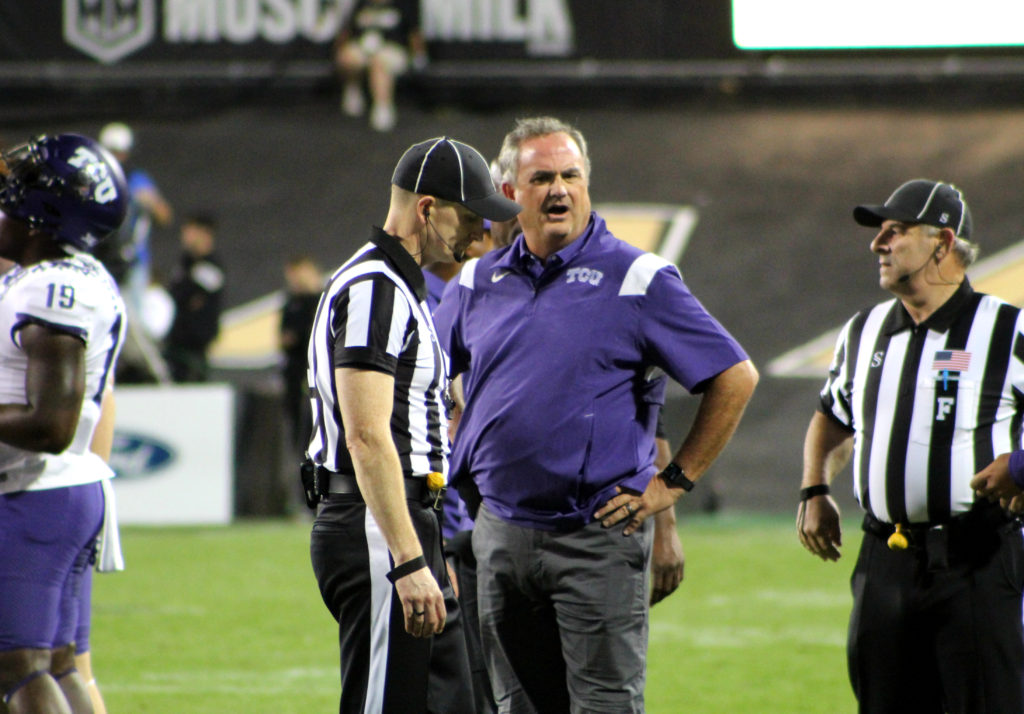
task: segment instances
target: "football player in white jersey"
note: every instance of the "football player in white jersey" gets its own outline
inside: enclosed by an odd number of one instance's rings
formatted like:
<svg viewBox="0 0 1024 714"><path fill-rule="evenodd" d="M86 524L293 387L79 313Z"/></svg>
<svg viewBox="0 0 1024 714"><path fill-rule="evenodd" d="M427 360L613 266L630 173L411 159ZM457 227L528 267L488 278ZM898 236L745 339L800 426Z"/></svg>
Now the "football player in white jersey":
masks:
<svg viewBox="0 0 1024 714"><path fill-rule="evenodd" d="M9 712L92 712L88 691L74 664L79 588L105 514L101 481L112 475L104 460L89 449L125 332L124 306L113 279L88 251L122 223L129 197L121 168L115 159L91 139L74 133L39 137L0 154L0 256L17 263L0 281L0 601L0 692Z"/></svg>

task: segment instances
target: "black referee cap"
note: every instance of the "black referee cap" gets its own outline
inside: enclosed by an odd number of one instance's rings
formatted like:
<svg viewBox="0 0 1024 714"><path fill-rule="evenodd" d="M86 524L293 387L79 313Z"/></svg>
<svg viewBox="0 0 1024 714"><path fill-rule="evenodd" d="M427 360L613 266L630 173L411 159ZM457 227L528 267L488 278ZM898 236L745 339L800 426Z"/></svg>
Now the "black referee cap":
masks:
<svg viewBox="0 0 1024 714"><path fill-rule="evenodd" d="M402 156L393 173L392 184L414 193L429 195L460 204L481 217L493 221L505 221L513 218L523 209L520 205L506 198L495 189L487 162L477 150L467 144L445 137L438 137L411 146Z"/></svg>
<svg viewBox="0 0 1024 714"><path fill-rule="evenodd" d="M957 236L970 241L972 229L971 214L961 191L951 184L924 179L914 179L903 184L881 205L859 205L853 210L853 215L858 224L878 228L886 219L915 224L923 224L941 228L952 228Z"/></svg>

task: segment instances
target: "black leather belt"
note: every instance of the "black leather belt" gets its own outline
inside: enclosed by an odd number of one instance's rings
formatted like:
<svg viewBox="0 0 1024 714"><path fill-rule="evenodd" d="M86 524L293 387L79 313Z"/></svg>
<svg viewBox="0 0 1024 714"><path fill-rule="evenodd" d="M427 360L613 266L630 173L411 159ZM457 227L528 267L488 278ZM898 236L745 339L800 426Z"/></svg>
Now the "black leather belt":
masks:
<svg viewBox="0 0 1024 714"><path fill-rule="evenodd" d="M971 511L959 514L942 523L918 523L901 525L901 532L906 536L909 549L926 555L931 569L944 568L950 562L983 558L997 546L1001 532L1021 527L1018 519L1010 517L996 504L983 502L975 504ZM886 542L895 530L894 524L880 521L870 513L866 513L862 525L864 531Z"/></svg>
<svg viewBox="0 0 1024 714"><path fill-rule="evenodd" d="M916 540L919 544L927 532L945 529L954 534L986 530L995 531L1006 525L1015 524L1017 520L1007 515L998 505L985 503L977 505L970 511L955 515L950 520L940 523L915 523L902 525L902 531L913 546ZM894 524L881 521L870 513L865 513L862 530L886 540L895 530Z"/></svg>
<svg viewBox="0 0 1024 714"><path fill-rule="evenodd" d="M356 477L350 474L330 473L328 493L333 494L352 494L361 495L358 486ZM404 477L406 500L421 502L433 501L433 498L429 491L424 477Z"/></svg>
<svg viewBox="0 0 1024 714"><path fill-rule="evenodd" d="M866 513L862 525L864 531L886 541L895 531L895 525L878 519L870 513ZM919 543L927 531L946 527L951 521L947 523L926 523L904 524L900 527L912 545Z"/></svg>

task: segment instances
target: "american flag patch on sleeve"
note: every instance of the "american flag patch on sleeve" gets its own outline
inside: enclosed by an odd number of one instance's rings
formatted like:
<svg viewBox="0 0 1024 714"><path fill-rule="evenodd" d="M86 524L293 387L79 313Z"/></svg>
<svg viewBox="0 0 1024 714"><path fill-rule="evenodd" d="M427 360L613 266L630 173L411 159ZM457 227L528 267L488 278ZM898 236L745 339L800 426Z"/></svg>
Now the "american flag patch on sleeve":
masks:
<svg viewBox="0 0 1024 714"><path fill-rule="evenodd" d="M935 352L934 361L932 367L933 370L947 371L966 371L969 366L971 358L971 353L960 350L941 350Z"/></svg>

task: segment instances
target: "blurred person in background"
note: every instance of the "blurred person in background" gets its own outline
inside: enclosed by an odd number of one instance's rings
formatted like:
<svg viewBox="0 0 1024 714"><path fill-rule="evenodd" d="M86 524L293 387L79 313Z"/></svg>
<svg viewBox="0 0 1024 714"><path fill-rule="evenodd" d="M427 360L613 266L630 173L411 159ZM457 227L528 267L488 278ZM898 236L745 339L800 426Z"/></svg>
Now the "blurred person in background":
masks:
<svg viewBox="0 0 1024 714"><path fill-rule="evenodd" d="M174 382L206 382L209 376L208 349L219 333L225 277L223 266L216 252L216 239L217 223L209 214L194 213L182 223L180 236L182 251L179 266L170 279L168 291L174 302L174 318L164 344L164 356Z"/></svg>
<svg viewBox="0 0 1024 714"><path fill-rule="evenodd" d="M285 300L282 306L278 334L279 349L283 358L281 375L284 383L284 410L291 439L288 448L292 456L301 455L311 432L312 426L307 379L307 354L309 339L324 284L324 277L316 261L309 255L291 257L284 265Z"/></svg>
<svg viewBox="0 0 1024 714"><path fill-rule="evenodd" d="M310 556L323 601L338 624L341 653L341 713L468 714L474 712L466 645L442 550L438 508L448 469L447 421L448 401L447 358L440 349L428 308L421 264L458 260L469 244L480 236L482 219L508 219L520 207L494 191L483 157L469 145L442 136L412 145L399 159L392 176L389 209L382 228L374 228L369 241L335 271L324 290L309 346L309 376L317 425L308 446L304 482L317 512L311 535Z"/></svg>
<svg viewBox="0 0 1024 714"><path fill-rule="evenodd" d="M483 648L499 712L643 711L650 594L647 575L652 545L651 516L671 506L701 477L730 440L757 382L757 372L740 346L688 291L675 265L616 239L590 206L587 144L578 130L553 117L522 118L505 138L500 155L504 193L524 206L518 217L522 232L508 248L491 252L463 270L435 314L440 344L450 354L452 374L464 374L465 407L453 448L452 479L475 517L472 544L478 567L478 596ZM659 369L701 397L696 417L674 458L659 473L655 467L655 428L661 394L649 388Z"/></svg>
<svg viewBox="0 0 1024 714"><path fill-rule="evenodd" d="M116 379L119 384L168 384L172 382L171 375L160 349L173 322L175 307L174 301L166 289L157 269L153 268L151 272L150 283L142 295L141 311L130 316L128 332L117 367Z"/></svg>
<svg viewBox="0 0 1024 714"><path fill-rule="evenodd" d="M151 272L149 285L143 294L142 309L140 316L144 329L149 337L157 344L162 343L172 326L175 312L175 302L168 291L160 270L154 268Z"/></svg>
<svg viewBox="0 0 1024 714"><path fill-rule="evenodd" d="M154 338L154 332L160 332L160 325L151 323L151 319L160 319L152 310L152 258L151 243L154 226L167 229L173 222L173 208L164 196L150 173L134 164L135 135L131 127L122 122L110 122L101 129L98 140L123 166L131 198L125 221L117 232L97 246L95 254L119 284L130 316L128 336L119 364L117 379L122 383L165 383L171 380L158 346L163 335Z"/></svg>
<svg viewBox="0 0 1024 714"><path fill-rule="evenodd" d="M113 122L104 126L99 135L99 142L118 159L124 169L131 197L128 213L122 226L115 234L98 246L96 255L121 286L127 306L134 313L140 312L143 294L150 283L152 258L151 243L153 224L162 228L171 227L173 220L173 208L164 196L153 178L146 170L134 165L132 158L135 141L133 129L121 122Z"/></svg>
<svg viewBox="0 0 1024 714"><path fill-rule="evenodd" d="M389 132L396 123L395 89L396 78L406 72L410 64L417 70L422 70L427 64L426 46L420 27L418 0L360 0L339 31L334 44L334 61L343 84L341 106L343 113L353 117L362 116L366 109L363 87L364 78L368 87L371 100L369 122L374 131Z"/></svg>
<svg viewBox="0 0 1024 714"><path fill-rule="evenodd" d="M82 713L94 711L89 689L76 667L76 639L82 607L82 581L95 553L96 541L105 517L104 481L112 475L104 459L89 449L94 439L105 440L109 408L103 407L125 332L125 306L113 279L89 251L122 224L130 199L127 185L117 160L93 140L75 133L39 137L0 154L0 255L15 263L0 283L0 328L9 339L0 341L0 501L0 659L0 695L11 714L42 711Z"/></svg>
<svg viewBox="0 0 1024 714"><path fill-rule="evenodd" d="M876 260L880 286L894 297L854 315L840 331L829 373L805 436L803 472L797 518L798 538L808 551L826 561L838 561L842 544L839 510L830 494L830 483L853 457L853 492L864 511L864 534L851 580L853 599L847 646L848 672L861 711L873 714L964 712L1007 713L1024 711L1024 628L1021 615L1024 584L1024 544L1019 521L986 499L989 477L1006 468L1009 453L1021 450L1024 326L1021 310L997 298L974 291L965 273L978 253L968 204L959 188L944 182L916 178L899 186L883 204L856 206L852 216L858 224L878 229L869 246Z"/></svg>

